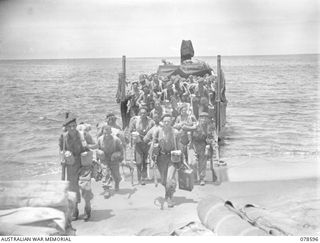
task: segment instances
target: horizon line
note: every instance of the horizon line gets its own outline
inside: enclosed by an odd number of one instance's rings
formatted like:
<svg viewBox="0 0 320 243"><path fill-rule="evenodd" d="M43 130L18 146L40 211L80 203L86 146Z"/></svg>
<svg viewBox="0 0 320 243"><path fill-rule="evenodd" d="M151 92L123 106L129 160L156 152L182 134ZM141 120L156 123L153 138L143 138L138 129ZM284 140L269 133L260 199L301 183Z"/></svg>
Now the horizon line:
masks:
<svg viewBox="0 0 320 243"><path fill-rule="evenodd" d="M55 58L0 58L0 61L14 61L35 60L64 60L85 59L120 59L124 56L129 59L134 59L155 58L180 58L180 56L144 56L146 57L140 56L131 56L121 55L117 57L75 57ZM291 54L293 53L289 54L253 54L247 55L249 54L243 55L220 55L222 57L241 57L260 56L276 56L305 55L320 55L320 53L299 53ZM202 56L195 56L192 58L211 57L215 57L219 55L200 55Z"/></svg>

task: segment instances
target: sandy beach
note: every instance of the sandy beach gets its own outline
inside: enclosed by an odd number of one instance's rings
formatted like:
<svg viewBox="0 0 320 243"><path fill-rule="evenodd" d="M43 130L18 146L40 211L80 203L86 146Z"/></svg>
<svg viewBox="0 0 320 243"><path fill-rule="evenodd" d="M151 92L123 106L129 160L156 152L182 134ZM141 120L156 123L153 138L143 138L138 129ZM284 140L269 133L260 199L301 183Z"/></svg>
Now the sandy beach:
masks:
<svg viewBox="0 0 320 243"><path fill-rule="evenodd" d="M89 222L85 222L82 218L84 211L83 201L80 205L80 217L78 221L73 222L73 227L77 230L76 235L134 235L143 230L150 229L158 233L168 234L174 230L191 222L200 222L196 210L198 202L202 199L212 195L220 197L225 200L231 200L235 206L241 207L248 203L258 205L276 212L280 212L297 221L297 229L302 235L311 234L319 234L320 217L320 201L318 165L315 161L299 165L268 161L256 160L255 163L237 163L233 161L228 161L228 167L217 167L216 171L222 183L211 183L211 171L207 170L207 184L203 187L196 184L192 192L185 191L177 189L174 199L176 204L175 208L167 208L165 203L162 209L164 189L160 184L156 188L151 180L147 185L131 185L127 169L124 169L127 178L120 183L120 191L112 193L111 198L104 199L104 190L101 182L92 181L92 187L94 195L92 202L92 216ZM32 179L49 180L59 180L60 174L36 177Z"/></svg>

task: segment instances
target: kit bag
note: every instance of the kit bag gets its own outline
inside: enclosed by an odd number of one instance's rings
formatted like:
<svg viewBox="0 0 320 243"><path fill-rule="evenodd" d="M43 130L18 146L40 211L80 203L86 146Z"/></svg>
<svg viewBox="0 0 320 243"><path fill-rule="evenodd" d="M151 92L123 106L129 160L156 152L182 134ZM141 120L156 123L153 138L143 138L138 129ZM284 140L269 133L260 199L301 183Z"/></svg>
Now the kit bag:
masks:
<svg viewBox="0 0 320 243"><path fill-rule="evenodd" d="M90 151L86 151L82 153L81 154L81 165L84 166L90 166L92 165L93 157L93 151L89 150Z"/></svg>
<svg viewBox="0 0 320 243"><path fill-rule="evenodd" d="M72 153L73 152L71 152L67 150L66 149L66 137L67 136L63 135L63 155L66 165L73 165L75 163L75 159Z"/></svg>
<svg viewBox="0 0 320 243"><path fill-rule="evenodd" d="M192 169L185 163L184 163L182 167L178 170L178 177L179 189L188 191L192 191L194 186L194 173Z"/></svg>
<svg viewBox="0 0 320 243"><path fill-rule="evenodd" d="M105 163L105 159L106 160L104 151L103 151L99 149L97 149L96 152L96 157L99 161L100 159L100 162Z"/></svg>
<svg viewBox="0 0 320 243"><path fill-rule="evenodd" d="M132 138L132 142L134 143L138 143L142 141L139 133L135 131L131 133Z"/></svg>

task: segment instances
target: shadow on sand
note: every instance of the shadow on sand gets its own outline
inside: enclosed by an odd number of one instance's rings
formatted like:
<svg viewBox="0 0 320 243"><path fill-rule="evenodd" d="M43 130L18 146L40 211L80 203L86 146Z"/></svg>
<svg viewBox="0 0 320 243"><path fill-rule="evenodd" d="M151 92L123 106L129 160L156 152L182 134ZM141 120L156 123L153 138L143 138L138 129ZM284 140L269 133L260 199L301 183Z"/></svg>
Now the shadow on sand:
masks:
<svg viewBox="0 0 320 243"><path fill-rule="evenodd" d="M109 218L116 216L113 214L112 213L113 210L109 209L104 209L106 210L92 210L90 221L94 222L108 219Z"/></svg>
<svg viewBox="0 0 320 243"><path fill-rule="evenodd" d="M188 198L184 197L175 197L174 195L173 199L175 204L175 206L177 206L181 204L188 203L198 203L198 201L196 201L193 199Z"/></svg>
<svg viewBox="0 0 320 243"><path fill-rule="evenodd" d="M128 200L137 190L137 188L131 188L133 189L127 188L120 188L119 191L115 191L114 189L106 189L99 195L103 195L105 199L108 199L113 196L117 194L120 195L124 195L128 194Z"/></svg>
<svg viewBox="0 0 320 243"><path fill-rule="evenodd" d="M121 189L120 187L119 191L113 193L116 194L124 195L128 194L128 200L137 190L137 188L131 188L133 189L127 188L125 188Z"/></svg>
<svg viewBox="0 0 320 243"><path fill-rule="evenodd" d="M198 201L196 201L193 199L188 198L184 197L178 197L174 196L173 199L175 207L176 206L187 203L198 203ZM161 209L162 210L164 209L164 205L166 201L164 197L156 197L158 198L154 199L154 205L155 205Z"/></svg>

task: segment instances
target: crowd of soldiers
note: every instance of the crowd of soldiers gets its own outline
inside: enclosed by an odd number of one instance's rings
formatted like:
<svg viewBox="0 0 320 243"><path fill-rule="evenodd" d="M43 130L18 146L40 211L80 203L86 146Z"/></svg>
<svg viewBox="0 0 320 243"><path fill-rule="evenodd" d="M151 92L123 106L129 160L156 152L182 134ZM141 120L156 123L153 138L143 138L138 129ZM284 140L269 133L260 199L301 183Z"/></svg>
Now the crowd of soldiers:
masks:
<svg viewBox="0 0 320 243"><path fill-rule="evenodd" d="M80 200L80 191L85 201L85 221L91 217L91 207L90 202L93 197L90 186L91 175L95 174L95 179L98 173L91 168L98 163L106 165L113 181L115 191L119 190L119 185L121 181L120 167L121 163L128 165L127 161L126 148L131 145L133 152L133 159L134 163L129 165L131 171L135 166L139 184L145 185L148 178L148 167L154 167L158 169L165 191L164 196L169 208L174 206L173 195L176 189L176 171L184 164L194 169L196 178L201 186L205 185L206 167L208 159L212 158L218 139L215 129L214 118L214 106L216 83L216 77L212 75L206 75L202 77L190 76L184 79L178 75L167 78L159 77L155 75L140 75L139 80L131 83L131 88L126 97L126 113L122 115L123 128L116 123L116 116L112 113L108 114L105 121L97 125L97 143L90 134L90 126L83 124L78 124L75 116L67 115L63 125L64 131L60 138L60 149L63 154L61 162L67 171L67 179L70 183L70 190L76 192L78 204ZM88 166L83 164L83 153L96 150L96 157L90 158L96 162ZM74 219L78 218L79 212L77 204L74 213ZM72 163L68 162L71 158Z"/></svg>
<svg viewBox="0 0 320 243"><path fill-rule="evenodd" d="M169 78L160 76L156 74L148 75L143 74L139 76L139 81L135 81L131 82L131 90L126 96L127 111L128 115L126 117L122 116L122 121L123 119L125 128L128 124L130 118L137 115L140 107L145 106L149 114L155 108L159 108L160 105L168 109L172 109L174 118L178 115L177 111L182 103L188 103L192 105L192 112L197 119L199 118L199 112L210 112L209 107L212 107L216 98L215 90L217 90L216 76L207 74L202 77L190 75L188 78L184 78L178 75L173 75ZM222 88L222 95L221 99L224 100L224 91ZM213 114L210 114L213 118Z"/></svg>

